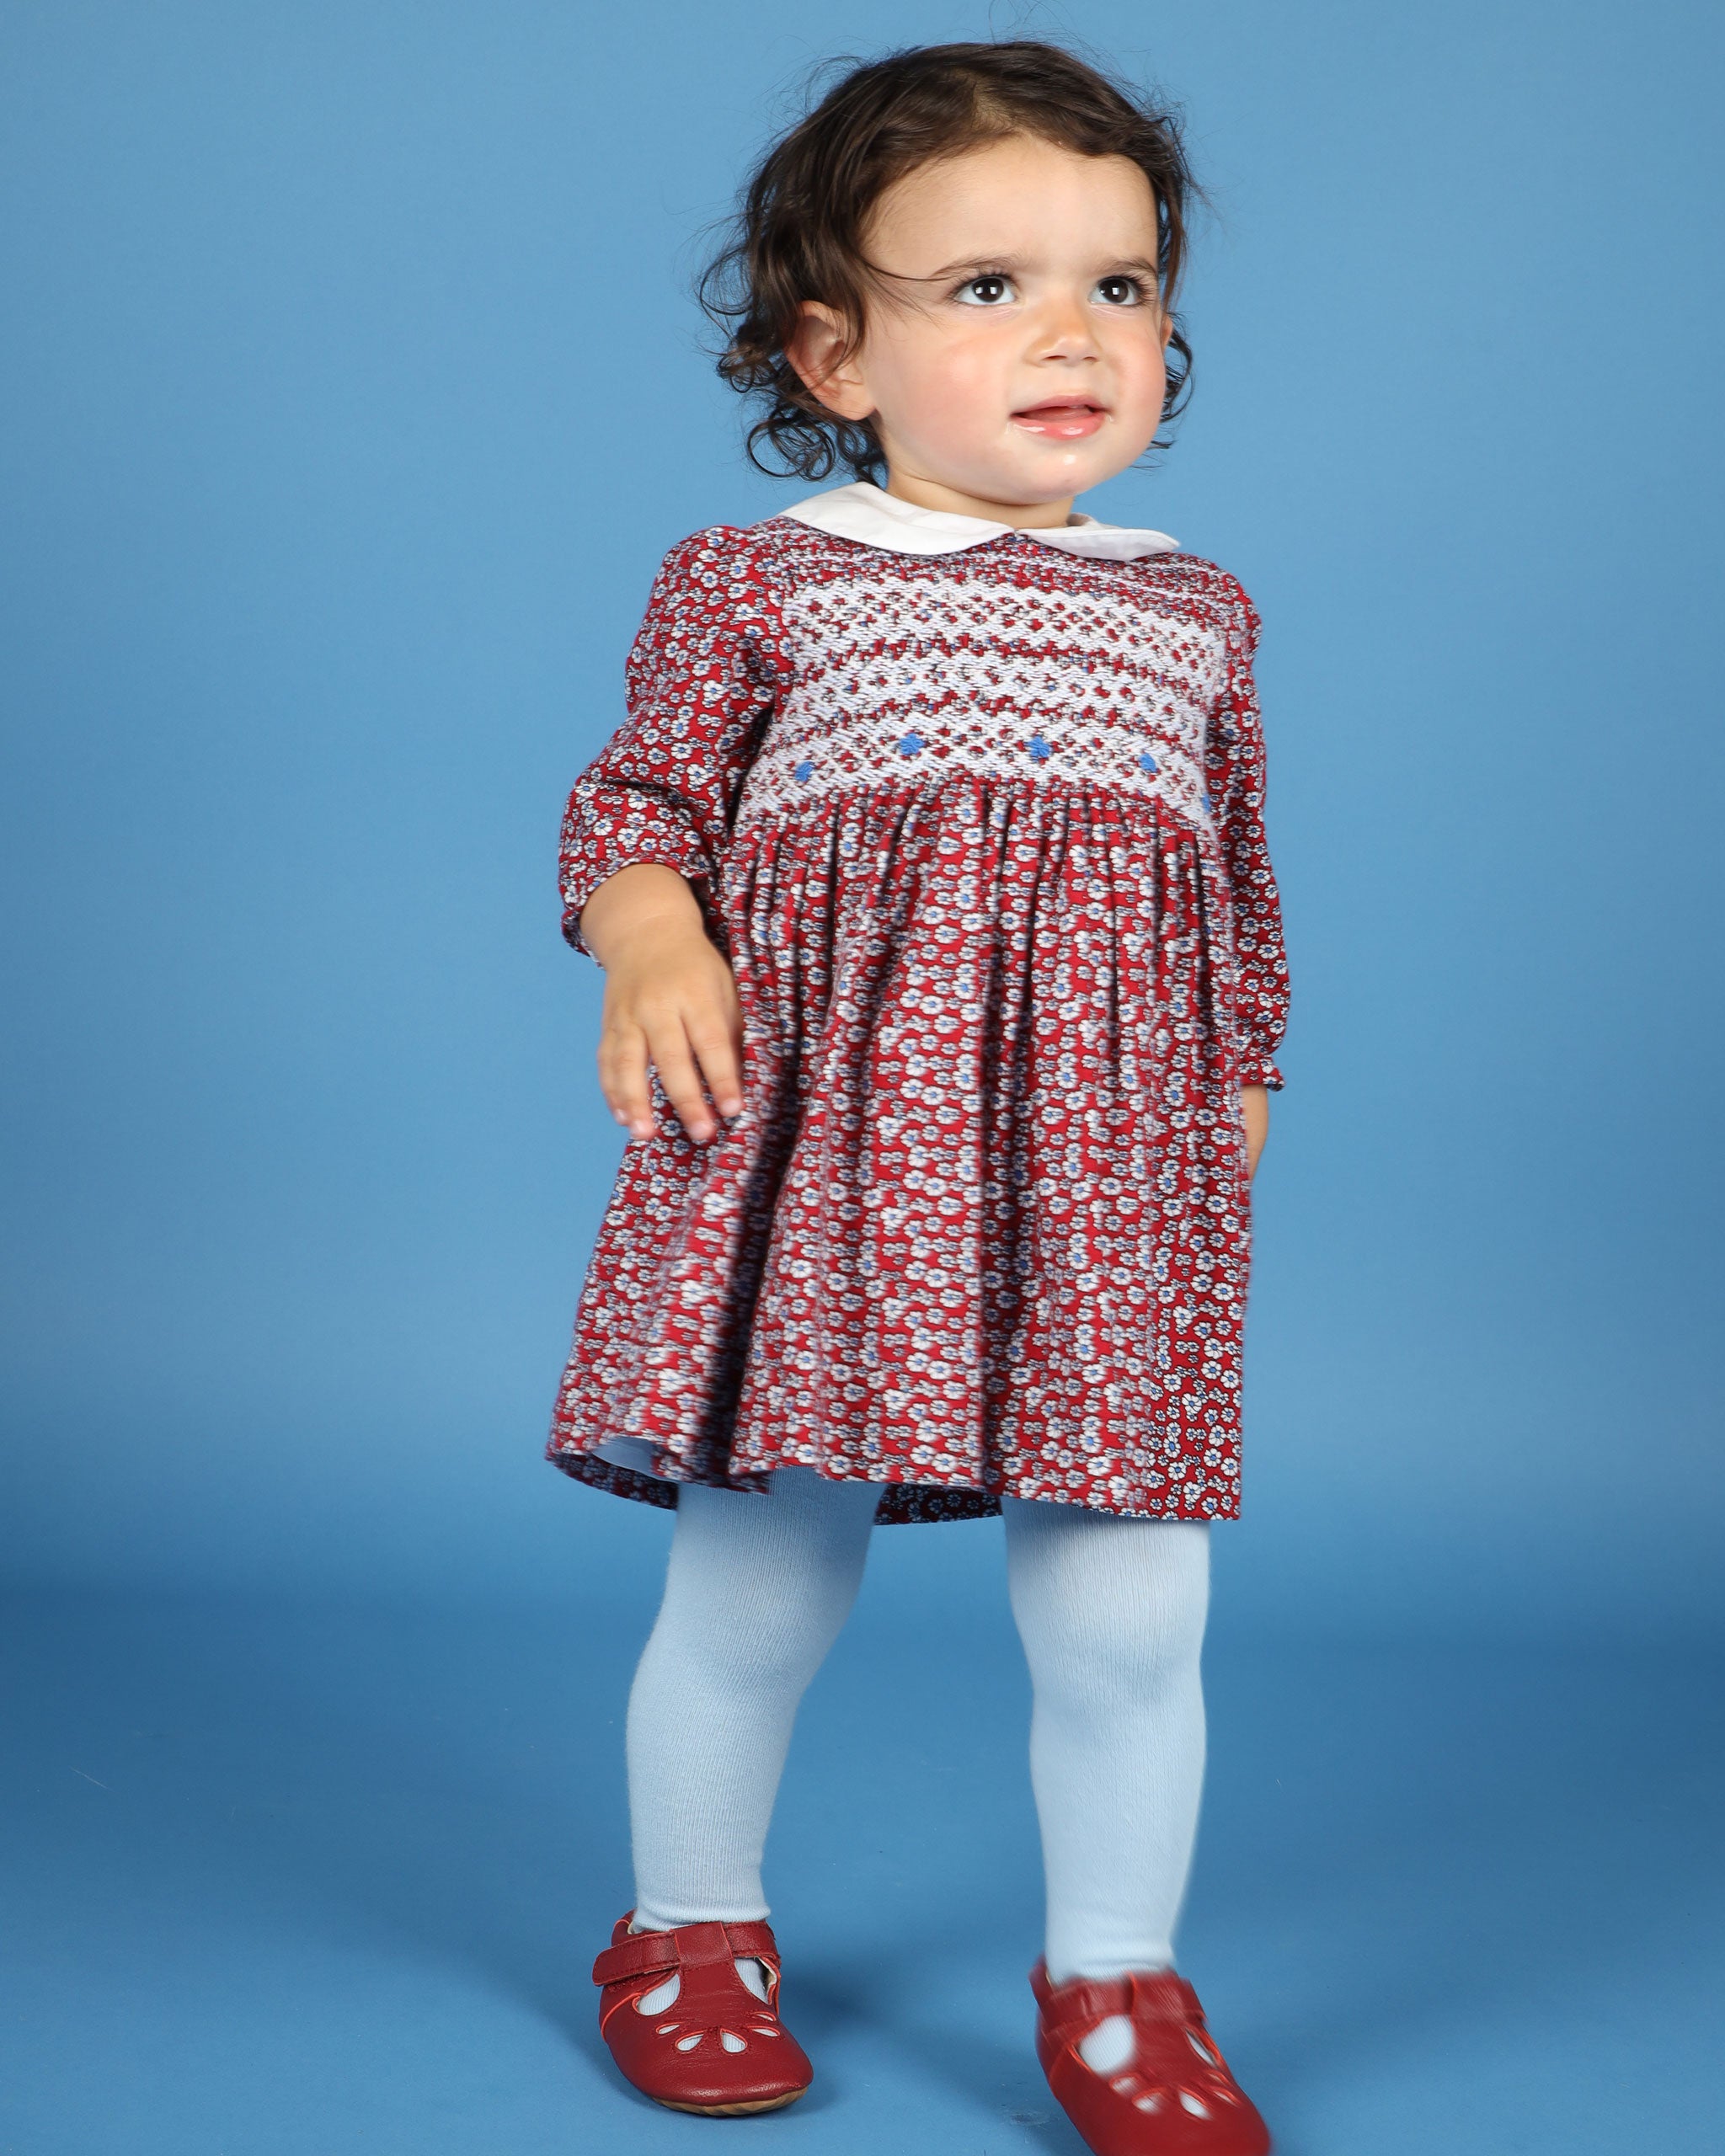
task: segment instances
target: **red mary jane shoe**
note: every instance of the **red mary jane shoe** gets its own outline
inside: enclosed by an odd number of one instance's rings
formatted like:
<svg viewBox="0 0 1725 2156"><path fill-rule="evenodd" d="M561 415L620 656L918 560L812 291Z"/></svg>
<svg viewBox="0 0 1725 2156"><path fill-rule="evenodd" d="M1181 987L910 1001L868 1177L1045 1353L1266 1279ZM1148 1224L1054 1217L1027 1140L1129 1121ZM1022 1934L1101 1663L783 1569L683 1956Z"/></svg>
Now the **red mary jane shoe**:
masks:
<svg viewBox="0 0 1725 2156"><path fill-rule="evenodd" d="M1208 2031L1193 1987L1172 1971L1135 1974L1109 1981L1079 1978L1055 1988L1039 1961L1030 1978L1040 2009L1036 2048L1053 2092L1094 2156L1268 2156L1271 2140L1262 2117L1238 2087ZM1077 2047L1103 2020L1125 2015L1133 2025L1136 2049L1129 2063L1113 2074L1099 2074L1084 2063Z"/></svg>
<svg viewBox="0 0 1725 2156"><path fill-rule="evenodd" d="M639 2091L669 2108L708 2116L735 2116L777 2109L800 2097L813 2079L809 2060L779 2021L776 2007L781 1971L773 1932L766 1923L690 1924L664 1931L631 1934L627 1916L615 1926L611 1945L595 1961L593 1980L601 1987L600 2029L622 2074ZM768 1998L764 2003L745 1985L734 1966L737 1956L756 1958L767 1972ZM644 2011L639 2003L675 1977L680 1985L676 1999L656 2011Z"/></svg>

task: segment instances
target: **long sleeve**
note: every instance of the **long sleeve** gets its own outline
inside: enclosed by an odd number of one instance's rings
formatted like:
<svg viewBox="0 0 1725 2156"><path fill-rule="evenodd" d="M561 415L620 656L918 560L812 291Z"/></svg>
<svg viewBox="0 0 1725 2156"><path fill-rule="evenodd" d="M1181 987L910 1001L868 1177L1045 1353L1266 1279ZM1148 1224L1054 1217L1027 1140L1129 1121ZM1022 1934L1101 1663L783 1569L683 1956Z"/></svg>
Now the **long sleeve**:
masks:
<svg viewBox="0 0 1725 2156"><path fill-rule="evenodd" d="M1268 851L1263 821L1265 777L1264 743L1252 664L1260 630L1257 612L1238 584L1232 584L1236 605L1227 632L1229 662L1226 687L1211 718L1206 744L1206 781L1232 899L1236 972L1236 1006L1241 1038L1242 1083L1280 1089L1284 1081L1273 1057L1284 1034L1290 999L1279 896Z"/></svg>
<svg viewBox="0 0 1725 2156"><path fill-rule="evenodd" d="M578 929L581 911L599 884L631 862L660 862L697 883L713 879L733 817L738 794L780 684L783 667L780 624L745 531L719 526L685 540L666 555L626 665L627 720L574 784L563 816L559 854L563 935L577 950L588 951Z"/></svg>

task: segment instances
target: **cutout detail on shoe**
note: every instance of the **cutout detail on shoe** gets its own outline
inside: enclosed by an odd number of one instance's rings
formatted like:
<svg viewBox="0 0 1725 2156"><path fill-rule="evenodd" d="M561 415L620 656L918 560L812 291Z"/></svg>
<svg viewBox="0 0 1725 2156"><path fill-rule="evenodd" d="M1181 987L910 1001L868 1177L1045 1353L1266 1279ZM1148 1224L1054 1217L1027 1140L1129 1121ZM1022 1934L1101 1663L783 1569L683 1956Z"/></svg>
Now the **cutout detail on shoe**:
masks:
<svg viewBox="0 0 1725 2156"><path fill-rule="evenodd" d="M1210 2107L1191 2092L1183 2089L1180 2093L1180 2104L1193 2117L1207 2118L1212 2115Z"/></svg>
<svg viewBox="0 0 1725 2156"><path fill-rule="evenodd" d="M697 2031L690 2035L678 2039L676 2047L681 2052L689 2052L697 2047L702 2040L702 2031Z"/></svg>
<svg viewBox="0 0 1725 2156"><path fill-rule="evenodd" d="M724 2030L719 2032L722 2047L728 2052L735 2054L745 2052L747 2047L745 2039L729 2030Z"/></svg>
<svg viewBox="0 0 1725 2156"><path fill-rule="evenodd" d="M1187 2037L1188 2043L1194 2052L1207 2063L1214 2066L1219 2063L1215 2053L1192 2031L1187 2031Z"/></svg>
<svg viewBox="0 0 1725 2156"><path fill-rule="evenodd" d="M766 2003L770 2001L769 1974L764 1964L756 1957L737 1957L734 1965L738 1977L748 1991L760 2001Z"/></svg>
<svg viewBox="0 0 1725 2156"><path fill-rule="evenodd" d="M633 2004L637 2011L647 2016L664 2010L676 2001L680 1993L681 1983L680 1972L674 1972L669 1978L635 1999Z"/></svg>
<svg viewBox="0 0 1725 2156"><path fill-rule="evenodd" d="M1132 2062L1136 2048L1136 2037L1131 2020L1123 2014L1107 2016L1084 2036L1078 2047L1078 2056L1088 2068L1105 2079L1119 2073Z"/></svg>

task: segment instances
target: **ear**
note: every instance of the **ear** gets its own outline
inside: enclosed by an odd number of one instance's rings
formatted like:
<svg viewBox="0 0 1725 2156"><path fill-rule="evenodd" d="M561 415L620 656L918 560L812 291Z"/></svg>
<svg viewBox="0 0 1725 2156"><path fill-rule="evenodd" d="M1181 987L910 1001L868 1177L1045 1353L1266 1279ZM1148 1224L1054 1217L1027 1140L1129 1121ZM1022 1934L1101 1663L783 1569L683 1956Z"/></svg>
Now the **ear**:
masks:
<svg viewBox="0 0 1725 2156"><path fill-rule="evenodd" d="M799 321L786 346L786 357L810 393L840 418L858 422L872 417L875 406L862 382L857 351L846 352L850 339L843 319L836 310L820 302L804 302L799 308Z"/></svg>

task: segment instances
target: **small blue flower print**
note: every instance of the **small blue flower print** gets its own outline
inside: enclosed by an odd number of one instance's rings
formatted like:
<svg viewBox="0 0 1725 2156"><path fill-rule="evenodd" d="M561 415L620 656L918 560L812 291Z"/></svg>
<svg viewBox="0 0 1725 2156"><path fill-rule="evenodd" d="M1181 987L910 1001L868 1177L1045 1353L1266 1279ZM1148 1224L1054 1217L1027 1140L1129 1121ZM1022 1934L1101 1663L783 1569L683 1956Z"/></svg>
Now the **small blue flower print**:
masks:
<svg viewBox="0 0 1725 2156"><path fill-rule="evenodd" d="M794 768L793 776L799 784L806 784L813 776L814 767L812 762L806 759L798 762Z"/></svg>
<svg viewBox="0 0 1725 2156"><path fill-rule="evenodd" d="M1028 745L1029 753L1033 760L1039 763L1047 760L1053 753L1052 748L1039 731L1031 739Z"/></svg>
<svg viewBox="0 0 1725 2156"><path fill-rule="evenodd" d="M901 738L897 745L899 753L908 759L920 755L926 744L922 737L913 730Z"/></svg>
<svg viewBox="0 0 1725 2156"><path fill-rule="evenodd" d="M1204 791L1201 797L1202 807L1204 813L1208 814L1213 812L1214 805L1212 798L1209 791Z"/></svg>
<svg viewBox="0 0 1725 2156"><path fill-rule="evenodd" d="M1138 760L1140 768L1148 774L1154 775L1157 772L1159 767L1156 759L1150 750L1146 750L1140 753Z"/></svg>

